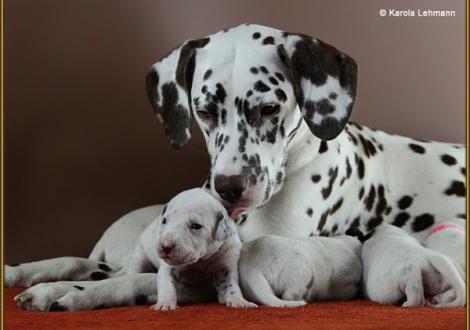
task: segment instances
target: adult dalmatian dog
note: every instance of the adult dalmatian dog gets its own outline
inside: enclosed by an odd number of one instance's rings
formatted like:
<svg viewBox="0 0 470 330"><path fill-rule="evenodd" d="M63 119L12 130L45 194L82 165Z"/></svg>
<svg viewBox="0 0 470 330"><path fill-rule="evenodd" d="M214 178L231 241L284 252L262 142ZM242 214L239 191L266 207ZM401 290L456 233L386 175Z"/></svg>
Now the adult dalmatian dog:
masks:
<svg viewBox="0 0 470 330"><path fill-rule="evenodd" d="M389 223L401 228L427 248L447 255L465 274L465 215L466 175L464 146L428 141L421 141L386 133L348 122L356 97L358 66L351 57L318 39L299 34L288 33L264 26L245 24L199 39L187 41L152 66L146 78L146 88L149 99L173 146L180 149L190 138L191 120L195 119L205 138L212 168L205 187L220 198L236 223L242 242L248 242L264 235L277 235L292 238L304 238L317 235L326 236L356 232L366 235L382 224ZM79 303L85 299L99 301L102 306L139 303L155 290L155 275L147 265L129 272L124 271L132 258L132 249L141 232L162 211L159 205L133 211L114 223L97 243L89 258L62 258L5 267L6 286L28 286L53 280L102 280L93 282L63 282L37 284L16 298L22 308L48 310L64 295L73 295L63 309L89 309L97 307Z"/></svg>

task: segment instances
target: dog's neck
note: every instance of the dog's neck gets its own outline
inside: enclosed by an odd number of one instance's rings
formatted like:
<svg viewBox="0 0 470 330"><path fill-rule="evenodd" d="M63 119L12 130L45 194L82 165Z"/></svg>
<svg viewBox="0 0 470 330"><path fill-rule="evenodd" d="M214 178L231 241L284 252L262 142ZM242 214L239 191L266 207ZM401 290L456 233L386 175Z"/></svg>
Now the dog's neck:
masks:
<svg viewBox="0 0 470 330"><path fill-rule="evenodd" d="M304 120L302 120L297 132L293 138L290 142L287 149L287 156L286 177L287 177L297 172L313 161L317 154L320 146L321 140L315 137L311 132L308 126Z"/></svg>
<svg viewBox="0 0 470 330"><path fill-rule="evenodd" d="M302 122L295 136L289 144L287 152L287 160L283 185L279 191L275 193L267 203L261 207L250 212L246 227L241 230L242 240L254 238L257 233L265 233L295 237L306 237L311 233L318 235L317 226L323 215L337 203L343 191L348 191L357 179L357 175L354 171L349 180L340 185L341 178L346 176L346 157L351 167L355 167L354 158L354 150L350 145L347 134L343 132L333 140L327 141L327 151L320 152L321 140L314 136L305 122ZM332 171L336 172L334 184L327 198L323 197L322 191L327 187L332 175ZM363 207L362 203L356 203L351 208L351 212L356 213ZM342 213L349 208L345 206L335 214L335 218L339 217L343 218ZM309 207L314 209L311 216L307 217L306 212ZM314 175L321 177L321 181L317 183L312 179ZM305 226L307 218L311 225L308 233ZM294 191L304 191L301 195L291 193ZM331 216L328 215L326 220L327 224ZM344 214L344 220L349 215Z"/></svg>

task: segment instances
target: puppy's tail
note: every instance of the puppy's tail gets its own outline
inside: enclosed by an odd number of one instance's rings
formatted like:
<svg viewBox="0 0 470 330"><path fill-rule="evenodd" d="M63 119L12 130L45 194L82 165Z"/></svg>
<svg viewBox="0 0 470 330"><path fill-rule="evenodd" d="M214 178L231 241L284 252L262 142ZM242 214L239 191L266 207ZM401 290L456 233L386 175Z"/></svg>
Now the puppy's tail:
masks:
<svg viewBox="0 0 470 330"><path fill-rule="evenodd" d="M460 307L465 306L466 302L466 288L465 284L461 278L457 269L453 263L445 255L439 254L435 254L430 260L432 265L443 277L450 285L455 292L455 298L451 301L444 301L448 299L438 299L435 306L442 307ZM438 295L442 297L448 296L445 294Z"/></svg>
<svg viewBox="0 0 470 330"><path fill-rule="evenodd" d="M306 302L302 300L295 301L283 300L278 298L274 293L270 285L265 277L260 272L254 271L249 271L244 273L244 276L241 277L241 283L244 290L244 294L251 299L256 302L267 306L274 307L298 307L306 305Z"/></svg>

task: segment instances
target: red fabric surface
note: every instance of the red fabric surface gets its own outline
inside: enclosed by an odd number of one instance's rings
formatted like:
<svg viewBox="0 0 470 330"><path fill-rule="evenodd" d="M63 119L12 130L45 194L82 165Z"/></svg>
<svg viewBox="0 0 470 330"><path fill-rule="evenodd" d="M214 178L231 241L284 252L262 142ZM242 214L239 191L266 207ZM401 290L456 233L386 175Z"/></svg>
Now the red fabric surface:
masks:
<svg viewBox="0 0 470 330"><path fill-rule="evenodd" d="M427 329L451 330L465 329L466 325L465 308L449 309L421 308L405 308L381 305L366 301L313 303L304 308L288 309L276 309L263 307L256 309L240 310L228 308L215 304L194 305L181 307L175 311L167 312L150 311L149 306L123 307L84 312L29 312L21 310L14 304L13 297L23 289L6 289L4 297L5 319L5 329L189 329L193 330L200 329L306 329L375 329Z"/></svg>

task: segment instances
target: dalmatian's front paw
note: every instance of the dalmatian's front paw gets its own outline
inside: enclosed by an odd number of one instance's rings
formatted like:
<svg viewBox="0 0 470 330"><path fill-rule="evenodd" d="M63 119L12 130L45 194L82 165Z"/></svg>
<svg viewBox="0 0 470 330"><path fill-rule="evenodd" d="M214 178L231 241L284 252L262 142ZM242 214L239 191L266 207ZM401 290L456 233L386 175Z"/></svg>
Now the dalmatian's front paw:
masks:
<svg viewBox="0 0 470 330"><path fill-rule="evenodd" d="M150 307L153 310L165 311L174 310L178 307L177 306L176 300L172 301L168 301L160 302L160 301Z"/></svg>
<svg viewBox="0 0 470 330"><path fill-rule="evenodd" d="M246 300L242 297L230 297L230 298L226 300L226 305L227 307L240 308L257 308L258 306L254 303L250 302Z"/></svg>

